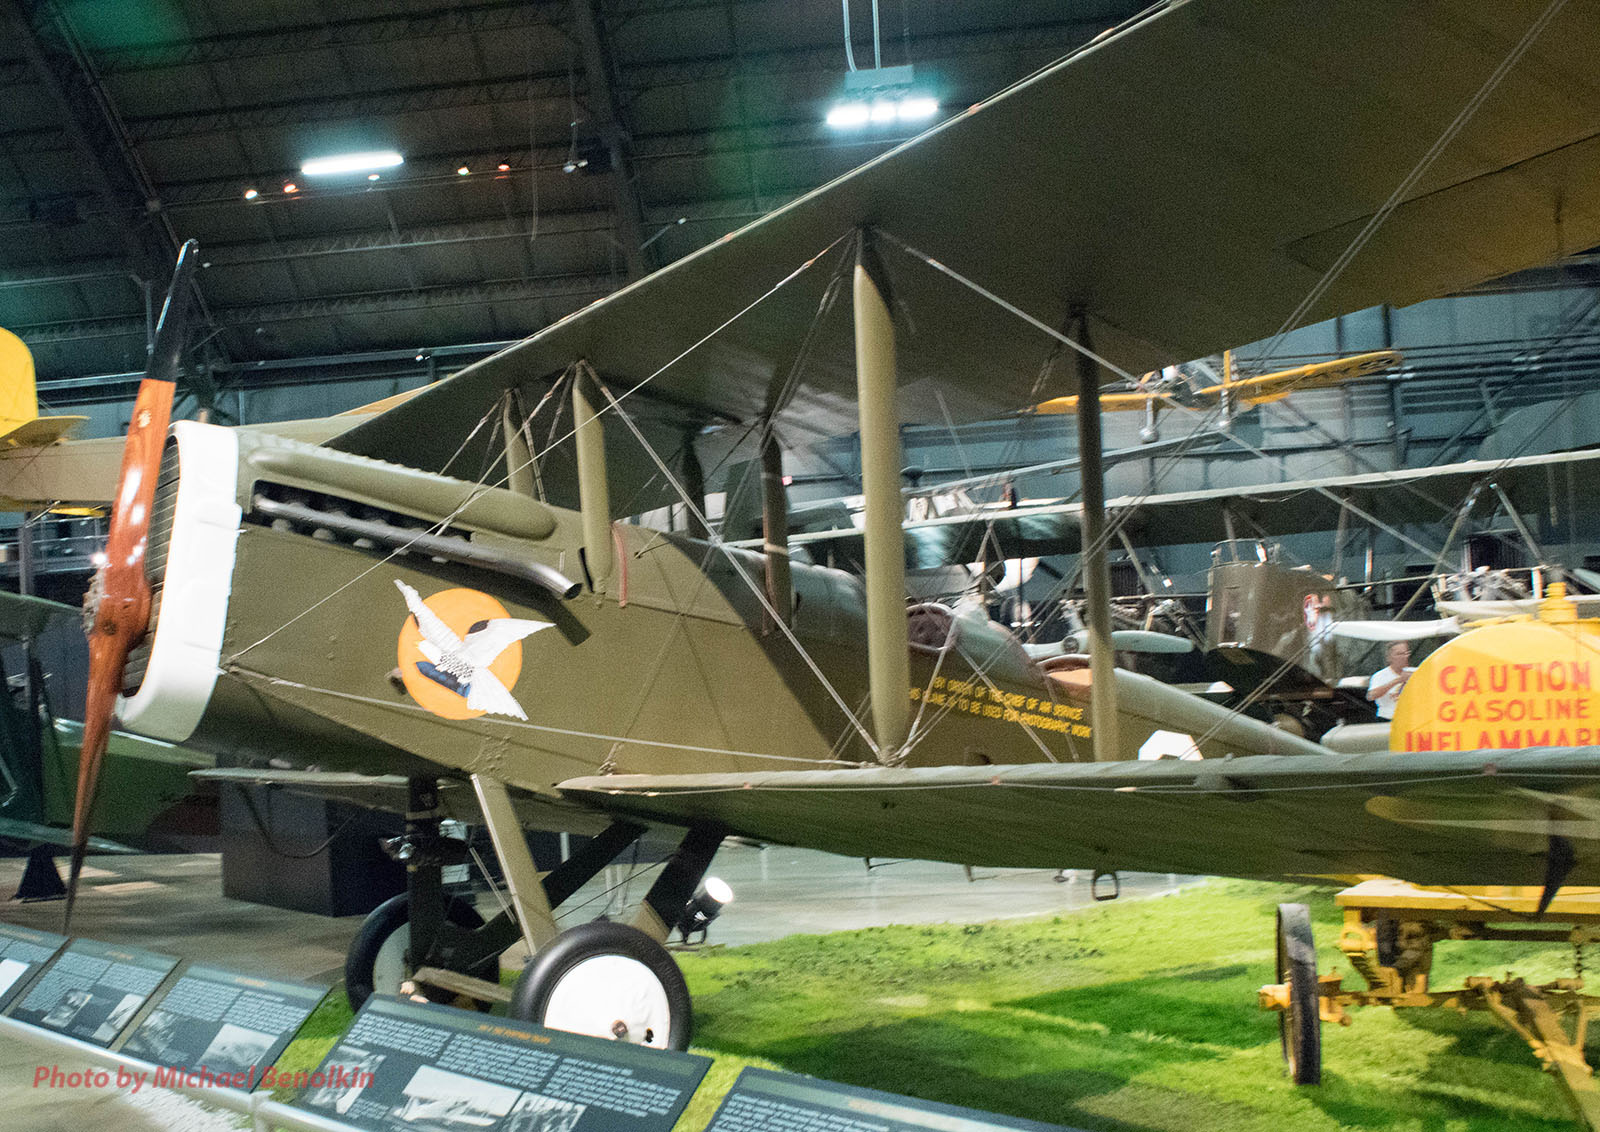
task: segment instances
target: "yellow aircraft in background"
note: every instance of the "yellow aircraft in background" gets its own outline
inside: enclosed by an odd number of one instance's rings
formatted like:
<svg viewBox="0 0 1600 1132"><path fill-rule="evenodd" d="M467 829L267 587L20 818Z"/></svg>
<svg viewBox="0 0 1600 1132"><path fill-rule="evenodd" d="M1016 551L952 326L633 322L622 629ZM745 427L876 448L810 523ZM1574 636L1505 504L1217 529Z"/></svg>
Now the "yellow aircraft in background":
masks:
<svg viewBox="0 0 1600 1132"><path fill-rule="evenodd" d="M1145 411L1147 420L1140 438L1148 443L1158 439L1155 428L1157 412L1167 403L1190 408L1209 407L1221 401L1228 413L1284 399L1290 393L1336 386L1352 380L1374 376L1398 367L1402 354L1393 350L1383 350L1348 356L1236 380L1231 351L1223 354L1222 381L1198 389L1177 366L1144 374L1132 390L1101 393L1100 404L1101 411ZM1066 396L1051 399L1034 406L1035 414L1077 414L1078 396Z"/></svg>
<svg viewBox="0 0 1600 1132"><path fill-rule="evenodd" d="M64 438L88 419L82 416L39 416L36 395L35 372L32 356L23 341L10 331L0 328L0 448L21 448L42 447Z"/></svg>

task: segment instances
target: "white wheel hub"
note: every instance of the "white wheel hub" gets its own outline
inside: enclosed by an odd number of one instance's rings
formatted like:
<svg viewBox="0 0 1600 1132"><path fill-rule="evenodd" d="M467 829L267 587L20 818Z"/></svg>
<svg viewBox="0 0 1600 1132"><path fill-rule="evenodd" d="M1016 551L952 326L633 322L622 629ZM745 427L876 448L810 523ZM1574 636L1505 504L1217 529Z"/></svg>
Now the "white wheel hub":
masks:
<svg viewBox="0 0 1600 1132"><path fill-rule="evenodd" d="M550 1028L666 1049L673 1020L667 994L659 978L643 963L621 955L601 955L581 960L562 975L550 993L542 1024Z"/></svg>
<svg viewBox="0 0 1600 1132"><path fill-rule="evenodd" d="M372 986L375 993L394 996L400 994L401 984L409 978L410 974L406 964L406 954L409 948L411 931L409 923L403 923L382 942L373 960Z"/></svg>

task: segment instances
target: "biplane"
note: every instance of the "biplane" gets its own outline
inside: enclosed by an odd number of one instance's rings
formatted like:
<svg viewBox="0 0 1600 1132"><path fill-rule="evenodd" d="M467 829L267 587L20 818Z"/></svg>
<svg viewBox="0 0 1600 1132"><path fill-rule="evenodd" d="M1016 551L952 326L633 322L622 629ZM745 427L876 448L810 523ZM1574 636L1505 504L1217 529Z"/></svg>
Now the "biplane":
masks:
<svg viewBox="0 0 1600 1132"><path fill-rule="evenodd" d="M1148 445L1160 439L1158 423L1160 411L1171 404L1186 408L1221 407L1225 419L1246 409L1283 400L1291 393L1334 387L1346 382L1373 377L1397 368L1402 356L1392 349L1356 354L1247 377L1236 377L1231 350L1223 352L1219 378L1209 384L1194 379L1180 366L1171 366L1139 376L1135 381L1102 393L1098 400L1100 411L1143 411L1145 419L1139 438ZM1032 408L1038 414L1076 414L1080 400L1075 394L1044 401Z"/></svg>
<svg viewBox="0 0 1600 1132"><path fill-rule="evenodd" d="M1394 822L1395 810L1522 811L1522 791L1589 799L1600 790L1600 753L1592 748L1342 755L1111 666L1102 566L1090 572L1092 670L1058 679L998 623L905 598L898 428L907 420L992 418L1070 391L1078 396L1085 485L1098 484L1098 387L1346 310L1433 296L1600 243L1600 91L1588 80L1600 33L1588 2L1549 12L1533 0L1463 0L1448 5L1188 2L1166 4L863 167L388 409L333 426L316 441L168 418L184 337L181 305L169 299L126 440L105 566L93 590L87 752L96 752L111 724L263 765L206 775L356 796L405 814L409 892L373 914L351 949L346 984L357 998L397 953L418 986L490 996L495 957L519 939L534 953L511 998L513 1013L643 1044L683 1046L691 1028L688 992L662 942L683 919L718 844L734 835L861 856L904 856L965 863L1271 876L1375 871L1433 883L1573 883L1600 878L1593 823L1558 840L1535 819L1491 835L1475 824ZM782 478L785 446L858 432L865 503L862 576L790 560ZM683 831L634 921L557 929L554 911L653 824ZM703 522L704 463L743 442L763 485L764 545L735 549ZM489 828L511 907L486 923L445 897L440 870L463 859L439 819L464 812ZM697 520L682 534L617 522L652 479ZM543 877L532 867L524 826L592 834L584 848ZM74 886L94 812L99 760L85 757L75 816ZM1156 728L1190 734L1203 759L1139 760L1133 754ZM1090 563L1103 546L1102 500L1086 490L1082 529ZM320 770L269 770L269 757ZM180 257L178 295L196 256Z"/></svg>

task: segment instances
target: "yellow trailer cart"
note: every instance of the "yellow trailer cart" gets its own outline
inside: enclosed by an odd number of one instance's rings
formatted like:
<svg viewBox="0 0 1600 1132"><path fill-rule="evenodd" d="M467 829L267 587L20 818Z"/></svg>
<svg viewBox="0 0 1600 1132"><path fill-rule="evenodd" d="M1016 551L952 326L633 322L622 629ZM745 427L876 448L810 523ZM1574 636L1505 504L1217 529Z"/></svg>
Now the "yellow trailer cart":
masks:
<svg viewBox="0 0 1600 1132"><path fill-rule="evenodd" d="M1308 906L1288 903L1278 908L1277 983L1260 989L1261 1008L1278 1012L1285 1060L1296 1084L1319 1084L1321 1068L1320 1023L1351 1024L1350 1008L1361 1006L1482 1010L1526 1040L1544 1068L1553 1073L1585 1127L1600 1130L1600 1092L1583 1052L1588 1020L1600 999L1583 994L1582 947L1600 940L1600 888L1561 889L1541 915L1539 887L1422 888L1388 878L1375 878L1341 891L1336 898L1345 913L1338 944L1365 987L1345 987L1343 974L1318 975ZM1435 943L1447 940L1488 940L1571 943L1575 951L1575 977L1534 986L1517 977L1470 977L1458 988L1439 990L1429 985Z"/></svg>

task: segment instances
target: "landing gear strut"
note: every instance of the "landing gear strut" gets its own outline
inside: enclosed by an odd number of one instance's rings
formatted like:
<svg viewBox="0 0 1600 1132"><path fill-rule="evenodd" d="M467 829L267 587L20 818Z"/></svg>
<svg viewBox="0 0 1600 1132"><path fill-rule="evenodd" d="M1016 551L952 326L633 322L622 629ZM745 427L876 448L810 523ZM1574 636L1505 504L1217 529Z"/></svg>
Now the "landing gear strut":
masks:
<svg viewBox="0 0 1600 1132"><path fill-rule="evenodd" d="M355 1008L372 993L402 993L402 987L444 999L465 996L481 1003L508 1002L510 1016L557 1028L662 1048L687 1049L692 1029L692 1012L687 986L664 942L679 923L724 836L720 830L690 829L647 894L632 925L599 921L573 927L551 938L551 913L640 838L644 826L616 821L534 885L511 886L512 909L485 922L463 898L448 898L442 883L442 867L459 862L465 852L460 843L441 836L437 782L412 779L405 834L388 847L407 867L407 892L375 910L364 923L346 958L346 993ZM510 994L498 984L499 955L516 942L532 937L540 946ZM486 804L485 817L497 846L522 837L522 830L503 828L509 810Z"/></svg>
<svg viewBox="0 0 1600 1132"><path fill-rule="evenodd" d="M466 852L463 842L442 836L437 784L427 779L411 779L404 834L384 847L407 867L407 891L385 902L367 916L346 954L345 991L352 1008L358 1009L373 992L397 996L420 968L438 967L487 981L498 980L498 955L511 941L492 952L485 950L490 941L483 919L464 897L447 897L443 885L442 868L465 862Z"/></svg>

